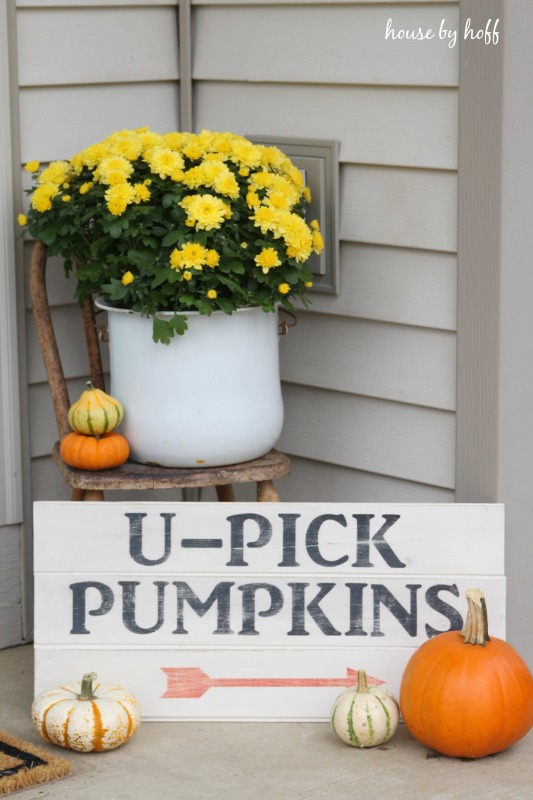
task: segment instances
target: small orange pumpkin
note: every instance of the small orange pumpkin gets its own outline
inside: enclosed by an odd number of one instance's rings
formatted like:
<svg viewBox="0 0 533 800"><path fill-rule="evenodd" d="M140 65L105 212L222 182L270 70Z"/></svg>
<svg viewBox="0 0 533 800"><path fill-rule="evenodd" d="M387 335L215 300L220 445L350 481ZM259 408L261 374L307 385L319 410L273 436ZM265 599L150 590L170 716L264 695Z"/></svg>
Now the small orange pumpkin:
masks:
<svg viewBox="0 0 533 800"><path fill-rule="evenodd" d="M128 458L130 449L127 440L120 434L113 432L97 437L80 434L76 432L68 433L61 442L60 449L61 456L67 465L83 470L96 471L116 468L125 462Z"/></svg>
<svg viewBox="0 0 533 800"><path fill-rule="evenodd" d="M424 643L411 657L403 674L400 691L400 708L405 723L411 734L425 746L449 756L476 758L499 752L512 745L524 736L533 725L533 678L528 667L516 650L503 640L489 636L485 598L480 590L469 589L466 593L468 604L468 612L463 631L447 631Z"/></svg>

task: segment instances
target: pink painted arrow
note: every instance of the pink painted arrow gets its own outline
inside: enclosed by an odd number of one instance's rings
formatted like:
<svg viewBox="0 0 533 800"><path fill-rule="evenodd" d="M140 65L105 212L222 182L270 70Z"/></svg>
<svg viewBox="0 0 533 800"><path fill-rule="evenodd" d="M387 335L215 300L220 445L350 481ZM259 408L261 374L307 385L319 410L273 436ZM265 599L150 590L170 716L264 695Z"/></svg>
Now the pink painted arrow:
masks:
<svg viewBox="0 0 533 800"><path fill-rule="evenodd" d="M358 682L358 671L348 668L345 677L331 678L212 678L201 669L196 667L189 668L161 668L167 676L167 689L161 698L199 698L211 688L216 687L327 687L346 687L356 686ZM367 684L375 687L385 682L367 675Z"/></svg>

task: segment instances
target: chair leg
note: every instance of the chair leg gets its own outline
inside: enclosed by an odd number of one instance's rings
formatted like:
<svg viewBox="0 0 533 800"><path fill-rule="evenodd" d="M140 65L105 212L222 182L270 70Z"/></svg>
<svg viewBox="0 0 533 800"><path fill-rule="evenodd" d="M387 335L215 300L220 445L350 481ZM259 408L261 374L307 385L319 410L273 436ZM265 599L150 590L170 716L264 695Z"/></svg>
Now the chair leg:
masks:
<svg viewBox="0 0 533 800"><path fill-rule="evenodd" d="M104 502L104 494L103 490L90 490L90 489L86 491L84 499L85 502L93 501Z"/></svg>
<svg viewBox="0 0 533 800"><path fill-rule="evenodd" d="M280 497L272 481L271 480L257 481L257 502L280 502Z"/></svg>
<svg viewBox="0 0 533 800"><path fill-rule="evenodd" d="M221 502L234 502L235 498L232 484L227 484L225 485L216 485L217 500Z"/></svg>

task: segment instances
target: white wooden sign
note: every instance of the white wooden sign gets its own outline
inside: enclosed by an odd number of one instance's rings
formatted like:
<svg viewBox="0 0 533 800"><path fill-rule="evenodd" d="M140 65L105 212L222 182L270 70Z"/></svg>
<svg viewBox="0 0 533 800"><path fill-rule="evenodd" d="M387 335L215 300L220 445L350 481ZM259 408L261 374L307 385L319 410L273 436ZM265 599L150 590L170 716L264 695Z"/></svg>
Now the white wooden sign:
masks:
<svg viewBox="0 0 533 800"><path fill-rule="evenodd" d="M386 684L397 697L404 666L416 647L442 631L461 628L466 610L465 590L479 586L488 598L491 634L505 638L504 510L502 505L154 503L76 503L40 502L35 504L35 692L40 692L94 670L102 681L122 683L139 698L145 719L279 719L324 720L341 688L354 684L357 670L364 667L372 682Z"/></svg>

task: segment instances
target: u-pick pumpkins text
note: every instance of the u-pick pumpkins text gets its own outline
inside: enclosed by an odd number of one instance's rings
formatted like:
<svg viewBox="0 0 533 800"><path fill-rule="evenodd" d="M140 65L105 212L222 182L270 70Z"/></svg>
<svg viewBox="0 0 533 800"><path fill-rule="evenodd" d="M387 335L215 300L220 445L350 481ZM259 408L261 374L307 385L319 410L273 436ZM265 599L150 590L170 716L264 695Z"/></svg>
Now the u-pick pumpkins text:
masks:
<svg viewBox="0 0 533 800"><path fill-rule="evenodd" d="M488 635L487 613L484 595L480 590L471 589L466 592L468 604L468 613L462 632L452 631L442 633L422 645L409 660L402 679L400 694L400 705L403 718L411 734L424 745L448 756L476 758L499 752L519 741L533 727L533 678L527 666L517 651L503 640Z"/></svg>

